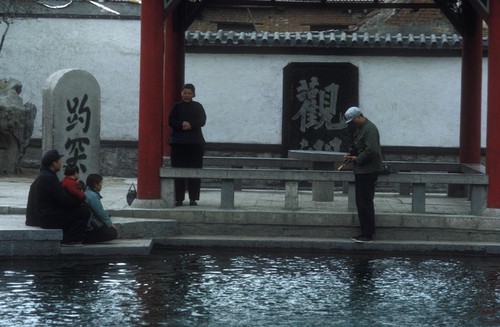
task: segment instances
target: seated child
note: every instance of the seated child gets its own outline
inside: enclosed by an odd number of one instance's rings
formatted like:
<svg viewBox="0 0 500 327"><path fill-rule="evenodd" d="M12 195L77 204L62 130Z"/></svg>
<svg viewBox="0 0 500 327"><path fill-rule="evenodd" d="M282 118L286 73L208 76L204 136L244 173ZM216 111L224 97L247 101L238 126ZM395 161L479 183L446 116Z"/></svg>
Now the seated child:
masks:
<svg viewBox="0 0 500 327"><path fill-rule="evenodd" d="M62 179L61 184L64 190L68 192L71 195L81 200L85 199L86 196L81 182L78 181L79 177L79 168L75 165L68 165L65 169L64 173L65 177Z"/></svg>

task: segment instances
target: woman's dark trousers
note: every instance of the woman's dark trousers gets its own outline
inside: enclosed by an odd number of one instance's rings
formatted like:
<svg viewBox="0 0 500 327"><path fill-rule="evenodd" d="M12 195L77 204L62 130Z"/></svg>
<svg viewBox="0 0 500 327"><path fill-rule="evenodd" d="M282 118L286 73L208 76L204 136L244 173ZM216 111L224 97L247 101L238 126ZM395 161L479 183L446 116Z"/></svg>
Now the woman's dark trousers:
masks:
<svg viewBox="0 0 500 327"><path fill-rule="evenodd" d="M83 239L83 243L89 244L93 244L97 243L110 241L115 239L118 237L118 233L116 229L112 227L108 227L107 225L103 225L101 226L93 229L93 230L86 232L86 233Z"/></svg>
<svg viewBox="0 0 500 327"><path fill-rule="evenodd" d="M203 162L204 146L201 144L171 144L171 167L190 168L202 168ZM188 187L188 192L190 200L199 200L200 196L201 179L192 179L178 178L174 180L175 194L175 198L176 202L182 202L185 198L186 182Z"/></svg>

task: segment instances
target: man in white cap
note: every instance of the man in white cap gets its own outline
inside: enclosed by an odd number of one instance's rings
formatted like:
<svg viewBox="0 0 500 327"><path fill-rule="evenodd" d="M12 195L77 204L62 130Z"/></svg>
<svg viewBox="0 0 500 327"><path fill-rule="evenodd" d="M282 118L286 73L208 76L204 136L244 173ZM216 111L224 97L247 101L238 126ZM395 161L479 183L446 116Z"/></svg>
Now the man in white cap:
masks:
<svg viewBox="0 0 500 327"><path fill-rule="evenodd" d="M26 225L33 226L38 226L49 229L63 229L63 238L61 242L61 246L81 246L87 223L90 217L90 212L87 206L83 205L81 201L65 192L60 183L56 174L60 169L62 165L61 160L63 156L59 154L57 150L49 150L44 155L41 161L41 165L40 174L32 184L29 191L26 218Z"/></svg>
<svg viewBox="0 0 500 327"><path fill-rule="evenodd" d="M361 230L361 234L351 238L356 242L371 242L375 233L375 219L374 202L375 184L378 178L379 173L383 170L379 132L376 126L364 116L358 107L350 107L344 114L347 123L351 123L355 125L356 129L354 136L352 147L352 152L345 155L343 160L353 162L354 166L353 171L355 175L355 187L356 203Z"/></svg>

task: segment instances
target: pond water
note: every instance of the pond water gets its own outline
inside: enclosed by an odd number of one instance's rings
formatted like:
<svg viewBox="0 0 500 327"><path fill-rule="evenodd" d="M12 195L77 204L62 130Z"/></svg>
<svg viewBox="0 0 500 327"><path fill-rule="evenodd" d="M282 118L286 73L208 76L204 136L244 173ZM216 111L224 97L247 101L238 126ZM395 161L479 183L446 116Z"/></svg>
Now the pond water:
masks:
<svg viewBox="0 0 500 327"><path fill-rule="evenodd" d="M500 326L500 258L456 257L391 256L353 254L336 254L320 252L208 249L161 249L146 257L73 257L1 258L0 277L0 326Z"/></svg>

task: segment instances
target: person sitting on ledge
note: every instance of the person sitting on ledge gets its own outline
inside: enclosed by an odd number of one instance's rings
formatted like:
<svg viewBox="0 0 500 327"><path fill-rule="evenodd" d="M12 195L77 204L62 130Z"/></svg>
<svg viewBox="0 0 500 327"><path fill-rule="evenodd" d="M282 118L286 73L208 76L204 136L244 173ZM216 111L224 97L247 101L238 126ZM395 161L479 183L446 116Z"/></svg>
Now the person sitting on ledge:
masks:
<svg viewBox="0 0 500 327"><path fill-rule="evenodd" d="M110 218L109 214L105 211L101 202L102 197L100 194L103 184L103 177L98 174L89 174L86 180L86 185L87 185L85 193L87 197L87 202L89 206L91 213L90 225L85 235L83 242L89 244L110 241L115 239L118 237L118 233Z"/></svg>
<svg viewBox="0 0 500 327"><path fill-rule="evenodd" d="M63 238L61 242L61 246L81 246L86 226L90 216L89 208L81 201L65 192L56 174L62 167L61 159L63 156L59 154L57 150L49 150L44 155L41 161L41 166L40 173L30 187L28 198L26 217L26 225L31 226L37 226L47 229L63 229Z"/></svg>
<svg viewBox="0 0 500 327"><path fill-rule="evenodd" d="M82 182L78 180L79 178L79 170L78 166L74 165L68 165L65 169L64 173L65 177L62 179L61 184L65 191L69 194L75 197L80 200L84 200L86 196L84 192L85 187Z"/></svg>

